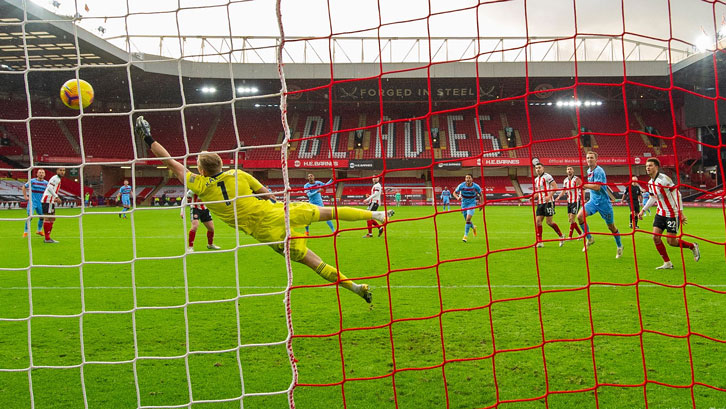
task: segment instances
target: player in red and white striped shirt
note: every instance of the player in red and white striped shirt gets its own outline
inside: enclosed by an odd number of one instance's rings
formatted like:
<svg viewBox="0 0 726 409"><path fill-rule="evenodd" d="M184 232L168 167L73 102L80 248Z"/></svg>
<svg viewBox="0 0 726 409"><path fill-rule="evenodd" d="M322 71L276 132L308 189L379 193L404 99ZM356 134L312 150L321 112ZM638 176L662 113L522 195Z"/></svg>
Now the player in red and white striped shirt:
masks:
<svg viewBox="0 0 726 409"><path fill-rule="evenodd" d="M660 161L655 158L649 158L646 162L646 173L652 178L648 183L648 190L650 194L649 200L638 214L638 218L642 220L645 211L657 203L657 210L653 225L654 240L656 249L664 260L664 264L655 269L672 269L673 265L661 238L664 230L667 241L670 246L691 249L695 262L700 260L700 252L698 244L687 242L677 237L679 221L686 225L687 219L683 214L681 196L677 187L667 175L660 173Z"/></svg>
<svg viewBox="0 0 726 409"><path fill-rule="evenodd" d="M371 189L371 195L363 201L366 204L368 204L368 210L372 211L376 211L380 205L381 198L382 192L382 187L379 181L379 177L375 176L372 179L373 185ZM375 220L372 219L367 221L367 227L368 233L362 237L369 238L373 237L372 232L372 228L374 227L378 228L378 238L382 235L383 231L383 227Z"/></svg>
<svg viewBox="0 0 726 409"><path fill-rule="evenodd" d="M536 227L537 247L545 247L542 241L543 229L542 222L546 217L546 222L556 233L560 239L560 248L564 243L564 237L558 225L552 220L555 213L554 194L557 189L557 185L552 176L544 171L544 166L538 162L535 165L535 174L537 175L534 180L534 193L537 197L538 203L536 210Z"/></svg>
<svg viewBox="0 0 726 409"><path fill-rule="evenodd" d="M207 248L213 250L220 250L219 246L213 244L214 232L214 224L209 210L193 191L189 190L183 200L181 207L181 217L183 217L184 209L187 199L190 199L189 205L191 209L191 227L188 236L188 252L194 252L193 244L200 221L203 223L207 230L207 235L208 243Z"/></svg>
<svg viewBox="0 0 726 409"><path fill-rule="evenodd" d="M61 200L59 195L61 182L62 177L65 175L66 169L64 168L58 168L55 175L50 179L41 200L44 215L55 215L55 204L60 204ZM45 239L45 243L59 243L49 237L52 230L55 219L54 217L44 217L43 227Z"/></svg>
<svg viewBox="0 0 726 409"><path fill-rule="evenodd" d="M570 224L569 234L569 238L572 238L574 229L578 232L578 235L583 234L578 225L576 217L582 201L582 182L580 178L574 174L574 169L571 165L566 168L567 177L563 180L563 189L555 200L560 200L563 195L567 194L568 212L568 220Z"/></svg>

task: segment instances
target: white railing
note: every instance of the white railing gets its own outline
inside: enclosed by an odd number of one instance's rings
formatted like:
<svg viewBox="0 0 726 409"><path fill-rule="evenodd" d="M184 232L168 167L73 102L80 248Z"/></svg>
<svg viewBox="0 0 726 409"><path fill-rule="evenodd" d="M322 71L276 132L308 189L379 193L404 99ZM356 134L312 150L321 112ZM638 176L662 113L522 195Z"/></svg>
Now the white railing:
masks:
<svg viewBox="0 0 726 409"><path fill-rule="evenodd" d="M676 63L695 53L691 46L674 42L680 48L673 46L669 49L666 41L661 44L650 41L642 41L634 37L610 36L546 37L483 37L479 38L463 37L397 37L393 38L347 37L326 38L287 38L284 52L284 63L380 63L417 63L422 64L458 61L469 62L569 62L580 61L601 62L626 61L662 61ZM279 41L278 37L266 36L232 37L228 36L182 36L132 35L105 38L111 43L122 49L199 62L275 63L275 50Z"/></svg>

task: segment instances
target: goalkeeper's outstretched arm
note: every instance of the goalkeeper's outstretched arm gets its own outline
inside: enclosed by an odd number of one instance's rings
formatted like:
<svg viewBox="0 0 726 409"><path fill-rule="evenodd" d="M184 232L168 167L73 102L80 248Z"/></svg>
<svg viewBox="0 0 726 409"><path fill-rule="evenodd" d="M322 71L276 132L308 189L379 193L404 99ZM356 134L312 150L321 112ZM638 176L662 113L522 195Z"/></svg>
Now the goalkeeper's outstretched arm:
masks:
<svg viewBox="0 0 726 409"><path fill-rule="evenodd" d="M265 200L269 200L275 204L276 200L274 194L270 192L268 188L264 186L263 186L253 192L256 194L260 194L262 196L257 196L260 198Z"/></svg>
<svg viewBox="0 0 726 409"><path fill-rule="evenodd" d="M169 168L183 184L188 171L181 163L176 160L171 158L169 153L160 143L155 141L151 135L150 124L140 115L136 120L134 129L137 136L141 137L149 146L152 152L156 157L161 158L163 163Z"/></svg>

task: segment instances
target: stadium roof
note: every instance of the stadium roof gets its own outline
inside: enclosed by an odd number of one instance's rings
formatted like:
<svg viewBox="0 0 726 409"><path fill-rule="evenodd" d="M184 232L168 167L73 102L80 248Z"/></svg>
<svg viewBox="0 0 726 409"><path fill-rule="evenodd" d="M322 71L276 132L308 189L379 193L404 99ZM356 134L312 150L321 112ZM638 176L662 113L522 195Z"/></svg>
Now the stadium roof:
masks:
<svg viewBox="0 0 726 409"><path fill-rule="evenodd" d="M107 47L103 40L75 26L71 19L55 15L31 3L27 3L27 21L24 17L23 2L2 0L0 4L0 51L0 64L4 70L23 71L27 66L38 69L63 68L72 68L77 66L79 61L85 65L107 65L123 63L125 59L122 54L117 52L116 47ZM77 28L78 44L73 33Z"/></svg>
<svg viewBox="0 0 726 409"><path fill-rule="evenodd" d="M286 77L290 79L329 79L331 75L329 57L334 60L333 69L336 78L365 78L379 75L382 69L390 78L463 77L553 77L623 77L623 59L629 76L660 76L669 74L668 60L676 61L688 58L691 52L632 39L613 36L579 36L574 40L570 38L536 37L469 38L465 37L431 38L401 37L380 39L381 53L378 38L341 36L334 38L288 38L285 49ZM23 71L27 63L31 69L74 68L80 60L81 66L123 65L128 61L147 72L179 76L205 78L229 78L231 73L237 79L277 79L274 48L279 40L274 37L186 36L181 39L167 36L156 36L160 52L164 51L164 42L199 44L183 58L125 51L116 45L131 48L134 40L144 36L117 37L105 39L80 27L73 18L59 16L35 4L18 0L0 0L0 63L8 70ZM477 46L484 51L478 59L478 72L474 62L466 62ZM74 32L78 38L77 53ZM571 50L574 43L577 53Z"/></svg>
<svg viewBox="0 0 726 409"><path fill-rule="evenodd" d="M451 97L433 98L437 102L472 100L478 83L481 100L493 100L521 95L528 91L572 87L576 78L588 78L587 82L619 84L625 76L637 84L649 84L657 89L635 86L642 100L667 100L669 96L657 90L671 87L669 74L672 67L674 85L711 98L715 96L714 53L695 54L637 41L620 42L617 38L579 37L577 60L575 54L560 47L560 43L574 40L550 38L518 38L478 39L492 49L511 50L482 55L478 64L457 61L478 45L473 38L381 38L382 52L369 53L368 42L375 42L378 50L378 39L361 38L291 38L285 47L285 74L291 91L330 85L331 73L336 80L356 78L354 83L336 83L331 92L337 102L377 102L378 78L383 68L381 88L390 92L426 93L428 76L432 78L430 87L452 92ZM34 96L52 96L64 81L75 75L73 69L81 63L79 75L93 83L104 104L93 106L106 112L129 109L132 96L137 107L177 106L181 103L180 80L186 104L227 101L236 96L233 88L253 84L263 95L279 92L279 81L274 56L277 37L246 37L238 44L230 37L159 38L161 52L163 41L187 42L200 41L207 46L201 53L178 58L122 50L117 44L132 46L134 38L103 38L80 27L72 18L59 16L35 4L18 0L0 0L0 66L4 79L0 83L0 93L23 96L27 85ZM328 90L307 92L298 101L298 109L312 109L314 104L327 104ZM594 97L615 101L623 97L618 87L594 90ZM391 95L387 102L428 102L425 96L407 98ZM715 54L719 72L726 72L726 57L720 52ZM217 95L205 95L200 92L206 86L217 87ZM259 101L237 101L238 105L253 105ZM267 98L259 103L275 105L274 99ZM425 41L431 41L433 56L426 55L429 46ZM527 56L520 44L529 44ZM224 57L235 62L214 62ZM332 68L325 56L334 57ZM457 88L468 93L456 96ZM30 71L26 71L26 50ZM546 94L536 94L538 98L547 98ZM679 60L670 66L668 60Z"/></svg>

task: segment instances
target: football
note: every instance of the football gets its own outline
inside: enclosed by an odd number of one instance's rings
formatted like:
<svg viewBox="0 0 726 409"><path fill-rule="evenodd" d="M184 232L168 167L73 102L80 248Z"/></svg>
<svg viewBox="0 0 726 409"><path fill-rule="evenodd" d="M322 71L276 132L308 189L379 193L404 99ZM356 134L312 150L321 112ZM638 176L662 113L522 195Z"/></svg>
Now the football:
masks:
<svg viewBox="0 0 726 409"><path fill-rule="evenodd" d="M80 110L79 101L80 101L85 109L87 107L93 102L94 96L94 89L89 82L79 79L72 78L64 83L60 90L60 97L64 105L72 109Z"/></svg>

